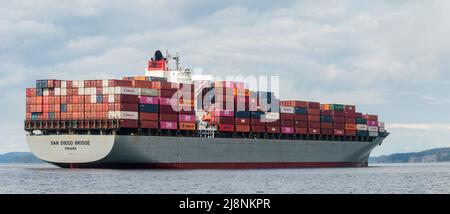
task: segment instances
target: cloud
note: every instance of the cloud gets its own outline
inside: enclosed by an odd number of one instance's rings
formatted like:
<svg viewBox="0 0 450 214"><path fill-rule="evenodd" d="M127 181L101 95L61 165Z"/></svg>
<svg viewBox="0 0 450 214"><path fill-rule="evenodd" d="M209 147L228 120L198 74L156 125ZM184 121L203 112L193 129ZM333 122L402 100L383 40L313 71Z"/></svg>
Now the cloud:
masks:
<svg viewBox="0 0 450 214"><path fill-rule="evenodd" d="M450 131L450 123L448 124L440 124L420 123L389 123L385 125L387 129L399 129L418 130L435 130L437 129Z"/></svg>

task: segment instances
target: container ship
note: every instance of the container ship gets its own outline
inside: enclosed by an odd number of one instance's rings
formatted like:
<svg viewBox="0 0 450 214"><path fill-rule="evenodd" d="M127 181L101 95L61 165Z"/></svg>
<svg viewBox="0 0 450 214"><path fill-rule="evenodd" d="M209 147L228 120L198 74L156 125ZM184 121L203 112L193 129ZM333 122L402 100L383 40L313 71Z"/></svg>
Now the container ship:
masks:
<svg viewBox="0 0 450 214"><path fill-rule="evenodd" d="M119 79L83 80L57 80L53 79L37 80L35 88L26 88L26 118L24 122L27 144L34 155L47 162L63 168L153 168L176 169L246 169L322 167L367 167L370 153L377 146L389 135L377 115L357 112L355 105L329 104L298 100L280 100L275 93L269 90L264 91L250 90L244 82L234 81L218 81L207 75L196 75L186 68L180 69L179 56L163 55L161 51L157 51L148 63L144 76L123 77ZM176 61L176 68L170 68L169 63Z"/></svg>

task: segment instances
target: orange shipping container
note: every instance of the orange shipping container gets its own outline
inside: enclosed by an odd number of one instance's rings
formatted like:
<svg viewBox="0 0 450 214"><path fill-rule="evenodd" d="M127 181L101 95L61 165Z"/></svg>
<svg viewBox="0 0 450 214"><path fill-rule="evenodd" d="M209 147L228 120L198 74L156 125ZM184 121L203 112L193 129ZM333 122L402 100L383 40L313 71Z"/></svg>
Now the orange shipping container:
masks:
<svg viewBox="0 0 450 214"><path fill-rule="evenodd" d="M179 129L182 130L189 130L193 131L196 130L196 126L195 123L180 122L179 125Z"/></svg>
<svg viewBox="0 0 450 214"><path fill-rule="evenodd" d="M345 129L348 130L356 130L356 124L345 124Z"/></svg>

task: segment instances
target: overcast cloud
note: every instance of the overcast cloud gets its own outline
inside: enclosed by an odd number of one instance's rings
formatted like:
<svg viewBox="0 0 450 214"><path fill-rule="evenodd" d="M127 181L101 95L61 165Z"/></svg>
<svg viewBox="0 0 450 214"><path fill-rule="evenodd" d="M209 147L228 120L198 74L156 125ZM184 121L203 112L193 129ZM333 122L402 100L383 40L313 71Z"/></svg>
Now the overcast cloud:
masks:
<svg viewBox="0 0 450 214"><path fill-rule="evenodd" d="M223 76L228 75L279 75L282 83L281 94L285 98L356 104L359 111L379 114L389 126L392 134L383 145L375 150L375 155L397 152L408 152L437 147L450 146L450 93L450 48L449 1L285 1L281 2L273 1L179 1L164 0L104 1L95 0L83 1L0 1L0 97L1 107L0 135L4 138L0 146L0 153L27 150L23 128L25 87L33 87L35 79L55 78L82 79L109 78L143 74L143 68L155 49L178 51L182 54L182 63L186 66L203 68L205 72Z"/></svg>

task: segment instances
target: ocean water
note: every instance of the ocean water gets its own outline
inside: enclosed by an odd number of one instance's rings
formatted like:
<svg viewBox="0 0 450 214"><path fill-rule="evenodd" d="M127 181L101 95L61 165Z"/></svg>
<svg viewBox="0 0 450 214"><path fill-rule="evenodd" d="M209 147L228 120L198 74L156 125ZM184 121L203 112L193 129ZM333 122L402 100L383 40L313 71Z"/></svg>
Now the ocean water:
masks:
<svg viewBox="0 0 450 214"><path fill-rule="evenodd" d="M9 164L0 165L0 193L135 193L139 194L144 193L154 194L169 193L189 194L194 193L222 193L226 194L239 193L313 193L328 193L332 194L349 193L361 194L366 193L380 193L384 194L399 193L413 194L420 193L450 193L450 163L423 163L419 164L382 164L372 165L366 168L331 168L309 169L282 169L260 170L121 170L99 169L63 169L45 164L31 164L27 165Z"/></svg>

